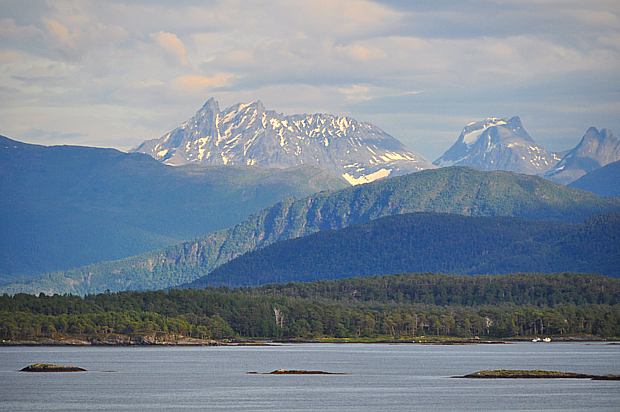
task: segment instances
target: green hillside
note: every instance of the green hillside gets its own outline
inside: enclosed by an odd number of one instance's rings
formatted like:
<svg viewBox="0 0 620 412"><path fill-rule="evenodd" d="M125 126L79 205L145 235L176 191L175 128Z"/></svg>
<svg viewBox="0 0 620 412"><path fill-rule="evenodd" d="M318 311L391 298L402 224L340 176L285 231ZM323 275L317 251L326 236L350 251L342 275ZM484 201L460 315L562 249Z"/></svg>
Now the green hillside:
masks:
<svg viewBox="0 0 620 412"><path fill-rule="evenodd" d="M116 150L73 146L43 146L20 143L0 136L0 284L23 276L82 266L87 264L124 258L185 241L234 225L253 213L289 196L305 196L323 190L347 187L347 183L318 167L306 166L283 170L252 167L199 166L191 165L176 168L164 165L146 155L122 153Z"/></svg>
<svg viewBox="0 0 620 412"><path fill-rule="evenodd" d="M95 293L107 290L115 291L165 288L190 282L209 273L215 268L244 253L282 240L295 238L328 229L337 229L391 215L418 212L435 212L459 214L470 216L514 216L532 220L580 222L588 216L613 211L620 211L620 200L601 198L591 193L566 187L538 177L500 171L485 172L466 167L452 167L424 171L330 192L317 193L302 199L285 199L255 214L236 226L184 243L122 260L94 265L63 272L50 273L6 286L0 290L10 293Z"/></svg>
<svg viewBox="0 0 620 412"><path fill-rule="evenodd" d="M305 282L389 274L419 272L452 273L462 275L487 274L505 274L521 272L546 273L557 272L594 273L619 278L620 274L620 213L603 214L588 218L581 224L533 221L510 217L471 217L449 214L414 213L387 217L337 230L328 230L303 237L279 242L241 256L217 268L209 274L193 282L188 286L199 288L224 285L230 287L272 283Z"/></svg>

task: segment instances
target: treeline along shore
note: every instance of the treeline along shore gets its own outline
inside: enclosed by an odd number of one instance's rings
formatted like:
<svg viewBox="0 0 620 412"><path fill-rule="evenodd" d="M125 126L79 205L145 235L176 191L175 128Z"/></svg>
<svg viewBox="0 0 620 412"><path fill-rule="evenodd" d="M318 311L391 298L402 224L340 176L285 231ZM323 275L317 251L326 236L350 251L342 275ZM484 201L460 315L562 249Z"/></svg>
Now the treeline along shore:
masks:
<svg viewBox="0 0 620 412"><path fill-rule="evenodd" d="M94 342L110 336L151 337L132 340L148 344L174 337L221 340L263 338L272 339L331 339L367 340L378 339L405 340L426 337L471 339L475 337L494 339L527 338L534 336L620 338L620 280L593 274L560 273L462 276L430 273L418 273L299 283L272 284L259 287L187 289L108 293L83 296L55 295L4 294L0 299L0 336L4 344L26 341L59 340L73 338Z"/></svg>

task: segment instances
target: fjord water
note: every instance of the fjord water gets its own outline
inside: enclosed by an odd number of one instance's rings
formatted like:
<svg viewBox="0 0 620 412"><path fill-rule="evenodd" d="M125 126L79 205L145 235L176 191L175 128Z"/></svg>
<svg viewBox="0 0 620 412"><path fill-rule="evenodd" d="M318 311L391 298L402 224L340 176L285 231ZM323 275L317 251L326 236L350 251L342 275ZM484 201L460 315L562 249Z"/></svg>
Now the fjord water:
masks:
<svg viewBox="0 0 620 412"><path fill-rule="evenodd" d="M620 403L620 381L596 381L577 379L457 379L451 377L488 369L540 369L593 374L620 374L620 346L602 343L517 343L468 345L308 344L261 346L213 347L0 347L0 411L70 410L109 411L135 410L300 411L332 410L347 411L465 411L618 411ZM88 372L72 373L26 373L18 371L27 365L40 362L83 367ZM262 375L279 368L318 370L344 375Z"/></svg>

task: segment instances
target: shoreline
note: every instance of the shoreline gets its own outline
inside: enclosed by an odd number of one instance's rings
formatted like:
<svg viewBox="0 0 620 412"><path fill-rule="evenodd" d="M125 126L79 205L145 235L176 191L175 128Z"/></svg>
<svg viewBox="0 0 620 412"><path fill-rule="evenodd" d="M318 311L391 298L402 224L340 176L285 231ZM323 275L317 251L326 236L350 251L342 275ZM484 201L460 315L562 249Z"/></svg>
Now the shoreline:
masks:
<svg viewBox="0 0 620 412"><path fill-rule="evenodd" d="M378 339L374 340L352 339L236 339L225 341L180 337L156 339L154 335L139 336L115 335L113 336L97 337L49 339L36 340L4 341L0 342L0 347L36 346L49 347L71 347L82 346L105 347L115 346L128 347L158 346L273 346L287 344L325 343L340 344L391 344L402 345L406 344L413 345L464 345L489 344L534 343L542 345L550 343L599 343L604 342L611 345L620 344L620 340L588 336L559 337L553 338L551 342L532 342L532 338L486 339L424 338L410 339Z"/></svg>

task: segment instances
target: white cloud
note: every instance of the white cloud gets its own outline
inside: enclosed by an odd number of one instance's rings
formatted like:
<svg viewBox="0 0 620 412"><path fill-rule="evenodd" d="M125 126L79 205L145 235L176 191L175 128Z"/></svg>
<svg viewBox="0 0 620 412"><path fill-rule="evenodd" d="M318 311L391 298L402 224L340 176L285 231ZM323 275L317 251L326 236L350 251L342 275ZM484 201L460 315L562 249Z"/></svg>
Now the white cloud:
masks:
<svg viewBox="0 0 620 412"><path fill-rule="evenodd" d="M188 75L189 76L184 76L174 79L170 84L173 91L184 93L202 93L207 89L224 86L227 82L227 75L220 75L210 78L202 76Z"/></svg>
<svg viewBox="0 0 620 412"><path fill-rule="evenodd" d="M161 31L150 35L161 48L179 64L184 67L188 66L188 62L186 59L186 49L184 43L174 34Z"/></svg>

